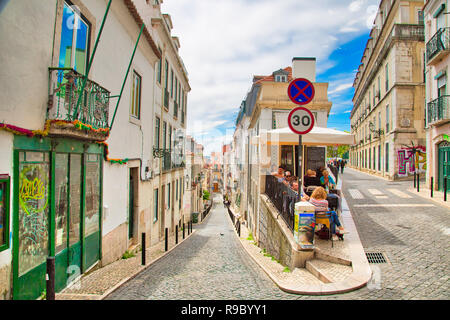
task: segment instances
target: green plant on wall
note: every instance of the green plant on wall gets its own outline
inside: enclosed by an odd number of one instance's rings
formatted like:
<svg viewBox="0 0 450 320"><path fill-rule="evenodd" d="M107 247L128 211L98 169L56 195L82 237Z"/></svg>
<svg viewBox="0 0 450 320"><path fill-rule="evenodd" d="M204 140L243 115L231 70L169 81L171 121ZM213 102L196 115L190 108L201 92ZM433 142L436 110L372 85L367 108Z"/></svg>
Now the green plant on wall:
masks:
<svg viewBox="0 0 450 320"><path fill-rule="evenodd" d="M209 200L210 198L210 194L207 190L203 190L203 200Z"/></svg>
<svg viewBox="0 0 450 320"><path fill-rule="evenodd" d="M127 250L124 254L123 253L122 259L126 259L130 258L135 257L135 254L134 253Z"/></svg>

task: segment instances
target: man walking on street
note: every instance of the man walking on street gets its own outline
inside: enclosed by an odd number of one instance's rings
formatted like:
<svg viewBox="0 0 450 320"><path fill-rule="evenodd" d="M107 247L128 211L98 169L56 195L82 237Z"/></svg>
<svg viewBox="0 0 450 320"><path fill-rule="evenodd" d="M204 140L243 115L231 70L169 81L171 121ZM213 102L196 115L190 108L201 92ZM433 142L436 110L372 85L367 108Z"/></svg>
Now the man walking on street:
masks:
<svg viewBox="0 0 450 320"><path fill-rule="evenodd" d="M340 162L341 172L342 175L344 173L344 169L346 162L346 161L342 159Z"/></svg>

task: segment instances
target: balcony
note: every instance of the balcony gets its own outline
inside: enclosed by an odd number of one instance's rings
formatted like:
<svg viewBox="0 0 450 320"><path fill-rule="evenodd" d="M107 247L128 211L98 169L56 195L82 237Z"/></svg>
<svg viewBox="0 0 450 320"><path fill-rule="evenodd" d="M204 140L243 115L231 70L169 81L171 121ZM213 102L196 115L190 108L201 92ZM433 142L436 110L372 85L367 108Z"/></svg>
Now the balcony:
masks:
<svg viewBox="0 0 450 320"><path fill-rule="evenodd" d="M426 50L427 64L431 65L436 63L449 52L449 28L440 28L428 42L426 46Z"/></svg>
<svg viewBox="0 0 450 320"><path fill-rule="evenodd" d="M109 127L108 121L110 92L93 81L88 79L84 88L83 87L84 76L71 68L49 68L49 96L47 112L47 120L59 120L66 123L59 123L57 126L51 123L50 132L52 134L79 137L94 140L104 140L108 137ZM87 130L78 130L82 128Z"/></svg>
<svg viewBox="0 0 450 320"><path fill-rule="evenodd" d="M446 95L432 101L427 104L427 121L428 125L435 125L442 121L446 121L450 120L450 100L449 102L450 95Z"/></svg>

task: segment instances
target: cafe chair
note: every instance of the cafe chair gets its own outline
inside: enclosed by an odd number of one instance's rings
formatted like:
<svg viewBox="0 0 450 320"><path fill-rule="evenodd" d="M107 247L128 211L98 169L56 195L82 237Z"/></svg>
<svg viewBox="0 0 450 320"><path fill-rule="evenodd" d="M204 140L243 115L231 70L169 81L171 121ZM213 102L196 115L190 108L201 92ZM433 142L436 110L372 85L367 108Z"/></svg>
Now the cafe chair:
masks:
<svg viewBox="0 0 450 320"><path fill-rule="evenodd" d="M332 249L334 247L334 243L333 238L331 232L331 226L334 224L332 220L332 215L334 211L325 211L327 212L321 211L317 211L316 209L315 214L315 221L316 225L318 224L322 224L326 226L328 230L328 239L331 240Z"/></svg>

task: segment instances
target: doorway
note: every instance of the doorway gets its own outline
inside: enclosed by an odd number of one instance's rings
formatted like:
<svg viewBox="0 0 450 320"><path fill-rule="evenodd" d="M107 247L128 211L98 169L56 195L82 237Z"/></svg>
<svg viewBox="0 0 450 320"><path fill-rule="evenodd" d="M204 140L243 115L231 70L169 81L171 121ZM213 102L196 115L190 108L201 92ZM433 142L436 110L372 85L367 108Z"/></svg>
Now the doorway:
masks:
<svg viewBox="0 0 450 320"><path fill-rule="evenodd" d="M45 138L39 143L34 144L32 139L19 137L15 139L14 166L14 198L13 235L13 299L37 299L45 289L46 259L50 256L55 257L55 291L59 292L94 265L100 258L101 243L100 228L102 201L101 196L102 166L101 149L93 144L86 149L82 143L64 139L51 140ZM55 149L51 151L51 144L56 145Z"/></svg>
<svg viewBox="0 0 450 320"><path fill-rule="evenodd" d="M138 207L138 168L130 168L129 173L129 205L128 228L128 233L129 245L133 245L137 243L137 237L136 237L138 230L138 221L137 217Z"/></svg>
<svg viewBox="0 0 450 320"><path fill-rule="evenodd" d="M440 191L444 191L444 179L447 179L448 183L447 184L447 191L449 191L450 189L450 142L443 142L439 144L438 149L439 150L438 155L438 159L439 159L438 163L439 179L438 183Z"/></svg>

